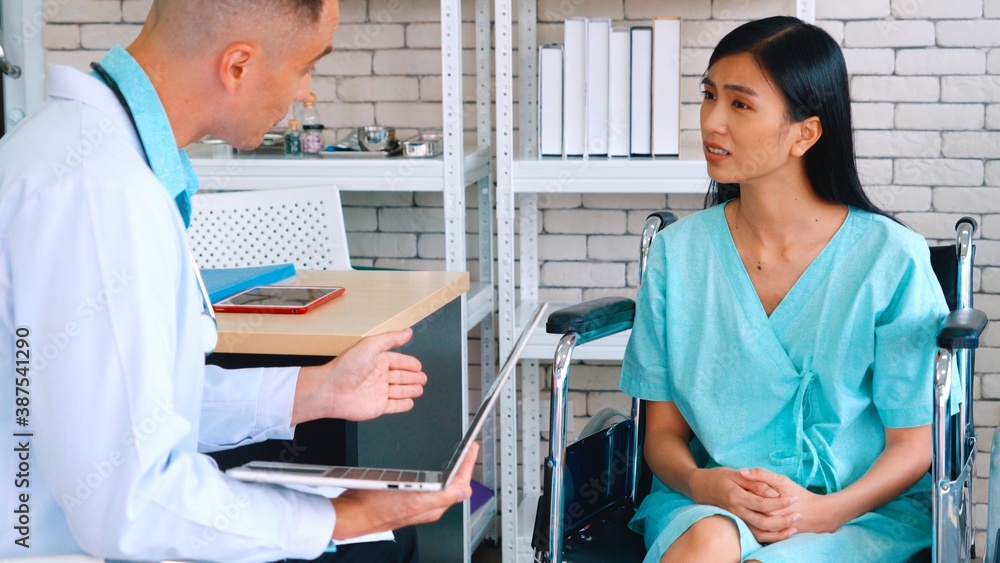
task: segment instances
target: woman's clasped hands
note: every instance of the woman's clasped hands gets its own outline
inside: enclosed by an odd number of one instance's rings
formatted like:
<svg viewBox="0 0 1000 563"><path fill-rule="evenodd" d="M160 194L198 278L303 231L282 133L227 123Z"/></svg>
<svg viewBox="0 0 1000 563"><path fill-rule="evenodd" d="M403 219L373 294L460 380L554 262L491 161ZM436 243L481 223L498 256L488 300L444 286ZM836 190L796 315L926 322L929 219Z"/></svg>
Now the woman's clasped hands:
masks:
<svg viewBox="0 0 1000 563"><path fill-rule="evenodd" d="M821 533L834 531L842 525L833 509L831 496L812 493L788 478L759 468L738 470L719 467L695 471L691 477L692 498L696 503L720 507L734 514L745 522L759 543L765 544L774 543L788 538L797 533L806 532Z"/></svg>

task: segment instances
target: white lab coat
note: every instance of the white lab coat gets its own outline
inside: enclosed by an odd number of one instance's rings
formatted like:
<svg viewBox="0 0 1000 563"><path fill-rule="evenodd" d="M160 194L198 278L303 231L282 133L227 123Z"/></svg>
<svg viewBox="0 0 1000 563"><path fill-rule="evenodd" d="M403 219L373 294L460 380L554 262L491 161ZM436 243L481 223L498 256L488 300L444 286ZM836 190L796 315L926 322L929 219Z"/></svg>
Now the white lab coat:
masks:
<svg viewBox="0 0 1000 563"><path fill-rule="evenodd" d="M0 141L0 370L4 375L0 391L0 508L0 556L22 557L85 552L105 558L261 561L287 557L314 558L327 546L336 515L325 498L274 487L239 482L222 475L208 456L197 453L270 438L291 438L290 413L297 373L296 369L227 371L205 366L199 321L202 306L189 258L184 226L174 203L147 166L134 129L111 90L95 78L67 68L53 67L49 74L49 101ZM30 372L28 427L16 424L15 333L20 327L29 330ZM20 494L28 494L29 548L16 545ZM16 487L21 454L28 457L28 486Z"/></svg>

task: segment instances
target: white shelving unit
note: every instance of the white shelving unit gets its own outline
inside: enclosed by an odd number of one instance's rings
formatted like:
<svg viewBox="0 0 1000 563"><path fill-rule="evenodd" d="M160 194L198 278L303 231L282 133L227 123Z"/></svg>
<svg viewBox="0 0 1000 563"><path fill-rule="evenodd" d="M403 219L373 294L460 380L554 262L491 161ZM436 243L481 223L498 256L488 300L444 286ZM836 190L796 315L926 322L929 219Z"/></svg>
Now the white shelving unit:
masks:
<svg viewBox="0 0 1000 563"><path fill-rule="evenodd" d="M0 93L3 97L0 103L3 112L0 116L8 132L45 101L45 52L42 33L26 33L26 22L32 21L31 15L41 13L41 0L11 0L0 3L0 39L8 61L19 68L21 74L16 78L0 74Z"/></svg>
<svg viewBox="0 0 1000 563"><path fill-rule="evenodd" d="M242 190L273 189L276 184L285 187L305 187L334 182L341 191L442 192L445 162L443 155L429 159L383 158L316 157L304 158L271 157L242 154L234 158L194 159L193 163L202 183L202 189L238 189ZM490 147L463 146L461 168L466 186L490 177Z"/></svg>
<svg viewBox="0 0 1000 563"><path fill-rule="evenodd" d="M250 190L329 185L348 191L442 192L443 196L447 271L466 271L466 186L477 185L479 236L479 280L462 299L461 307L467 333L478 326L482 345L482 384L484 389L493 383L494 365L492 214L493 198L491 170L492 138L491 96L491 43L490 0L475 0L476 52L476 143L470 147L463 144L462 27L461 0L441 0L441 36L444 148L443 155L430 159L385 158L381 159L323 157L288 159L277 157L247 157L192 159L204 190ZM471 559L472 551L483 538L496 538L496 501L495 497L481 509L470 516L467 502L464 520L464 562ZM496 490L494 428L488 424L484 431L481 457L484 469L483 484ZM468 389L467 345L464 341L462 385ZM470 412L466 396L459 407L465 413Z"/></svg>
<svg viewBox="0 0 1000 563"><path fill-rule="evenodd" d="M513 0L496 0L495 15L496 37L498 293L500 357L506 357L538 303L539 269L537 246L538 193L702 193L708 180L704 161L669 158L634 158L630 159L538 157L537 150L537 0L518 0L518 125L520 150L515 152L514 125L514 57ZM541 467L534 462L539 458L538 391L538 360L552 358L559 337L547 335L541 327L531 337L521 364L521 413L517 412L516 385L509 385L501 399L501 523L503 562L532 561L530 541L536 504L541 491ZM628 332L582 346L574 352L574 360L622 360ZM806 22L814 20L814 0L795 0L795 13ZM520 253L515 257L514 232L515 220L520 226ZM518 459L523 462L522 497L518 493ZM520 292L515 291L515 261L520 260ZM517 453L518 414L521 418L521 452ZM670 10L668 2L664 7L665 16Z"/></svg>

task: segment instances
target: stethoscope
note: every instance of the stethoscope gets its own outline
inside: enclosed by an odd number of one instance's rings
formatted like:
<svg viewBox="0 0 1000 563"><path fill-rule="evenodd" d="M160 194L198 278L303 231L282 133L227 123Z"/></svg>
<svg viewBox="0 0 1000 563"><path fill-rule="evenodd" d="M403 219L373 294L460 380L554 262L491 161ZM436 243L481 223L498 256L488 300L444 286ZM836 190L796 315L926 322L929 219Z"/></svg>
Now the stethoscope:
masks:
<svg viewBox="0 0 1000 563"><path fill-rule="evenodd" d="M193 254L189 251L188 255L195 275L199 291L202 299L203 307L199 320L202 331L203 349L206 356L214 352L218 339L218 329L217 320L210 299L209 294ZM102 79L108 86L124 109L138 136L140 145L145 153L146 151L141 136L139 135L137 123L128 103L116 82L99 63L92 62L90 66Z"/></svg>

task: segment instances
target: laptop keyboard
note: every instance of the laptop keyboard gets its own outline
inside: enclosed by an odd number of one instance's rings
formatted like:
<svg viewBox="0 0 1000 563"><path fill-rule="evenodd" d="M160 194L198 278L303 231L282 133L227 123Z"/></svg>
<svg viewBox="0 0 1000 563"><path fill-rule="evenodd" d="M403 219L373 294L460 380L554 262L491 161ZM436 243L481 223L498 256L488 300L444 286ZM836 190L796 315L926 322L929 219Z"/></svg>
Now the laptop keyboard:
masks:
<svg viewBox="0 0 1000 563"><path fill-rule="evenodd" d="M398 482L425 482L425 472L421 471L408 471L375 469L344 467L335 467L326 473L324 477L359 479L373 481Z"/></svg>

